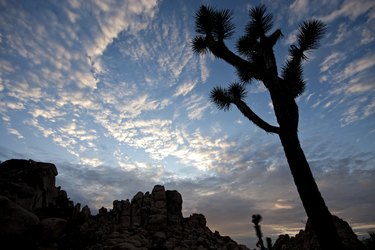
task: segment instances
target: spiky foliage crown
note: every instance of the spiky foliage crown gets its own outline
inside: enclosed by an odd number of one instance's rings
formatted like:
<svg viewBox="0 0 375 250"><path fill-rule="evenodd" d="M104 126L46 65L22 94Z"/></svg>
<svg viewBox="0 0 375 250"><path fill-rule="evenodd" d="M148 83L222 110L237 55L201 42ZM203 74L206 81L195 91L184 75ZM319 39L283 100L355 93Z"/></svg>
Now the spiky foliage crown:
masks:
<svg viewBox="0 0 375 250"><path fill-rule="evenodd" d="M221 10L217 10L211 7L202 5L196 13L195 18L196 33L200 34L193 39L192 44L193 51L200 54L203 54L207 52L208 46L207 37L212 37L216 41L222 41L231 37L234 33L235 26L232 22L232 12L226 9Z"/></svg>
<svg viewBox="0 0 375 250"><path fill-rule="evenodd" d="M288 82L288 89L291 95L294 97L301 95L304 91L306 83L303 79L303 73L302 62L308 59L306 52L315 49L319 46L319 42L323 36L326 30L326 25L322 22L318 20L310 20L302 23L299 28L299 32L297 36L296 43L291 45L289 49L289 57L282 69L282 77L287 84Z"/></svg>
<svg viewBox="0 0 375 250"><path fill-rule="evenodd" d="M267 69L264 56L265 49L272 49L275 43L283 36L280 29L275 30L271 35L268 35L273 26L273 18L264 5L252 7L249 11L250 20L246 26L245 33L237 42L236 47L238 52L246 58L252 68L251 72L245 67L237 67L237 72L240 80L244 83L251 82L252 79L262 80L272 72L267 72ZM288 59L282 68L282 77L280 78L285 88L290 95L295 98L303 93L306 84L303 78L303 71L302 62L309 59L305 53L318 47L320 41L326 30L325 24L318 20L311 20L304 22L300 25L295 44L290 45ZM220 42L231 37L234 33L235 26L232 22L232 12L228 10L217 10L211 7L202 5L196 14L196 31L198 34L192 41L192 47L194 52L200 54L204 54L210 51L210 42ZM211 100L221 109L228 110L232 100L228 89L217 87L211 91ZM245 88L242 84L241 88Z"/></svg>
<svg viewBox="0 0 375 250"><path fill-rule="evenodd" d="M243 100L246 97L247 93L245 88L243 84L234 82L236 83L234 83L230 84L228 88L223 88L219 86L212 89L210 96L211 101L220 109L225 111L229 110L232 103L234 103L239 100Z"/></svg>

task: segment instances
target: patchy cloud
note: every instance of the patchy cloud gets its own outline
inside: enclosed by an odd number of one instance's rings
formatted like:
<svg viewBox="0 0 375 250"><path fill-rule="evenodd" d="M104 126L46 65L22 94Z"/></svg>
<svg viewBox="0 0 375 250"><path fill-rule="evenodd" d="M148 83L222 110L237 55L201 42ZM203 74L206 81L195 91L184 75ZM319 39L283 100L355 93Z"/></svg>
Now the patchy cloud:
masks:
<svg viewBox="0 0 375 250"><path fill-rule="evenodd" d="M290 5L289 6L289 10L294 14L290 16L289 23L292 23L296 20L294 19L301 18L308 10L308 1L306 0L296 0Z"/></svg>
<svg viewBox="0 0 375 250"><path fill-rule="evenodd" d="M374 8L375 8L375 4L373 1L369 0L361 1L361 2L353 0L345 0L338 9L323 17L321 17L322 21L327 22L331 22L338 18L343 17L348 17L353 20L354 19L355 19L359 16L366 13L372 13ZM370 14L370 18L374 18L371 16Z"/></svg>
<svg viewBox="0 0 375 250"><path fill-rule="evenodd" d="M199 6L200 2L160 1L81 1L71 0L66 2L34 1L0 1L0 72L0 133L4 139L0 147L0 159L21 158L55 162L59 170L58 182L69 194L74 201L87 204L94 210L102 206L111 207L112 200L130 198L139 191L151 190L155 184L164 184L167 189L176 189L182 193L184 200L183 211L185 216L195 212L204 213L211 228L253 246L255 241L250 220L252 214L261 213L264 219L262 225L265 236L275 237L281 233L295 233L305 226L306 217L277 137L260 133L257 127L245 120L237 110L225 113L212 106L208 98L211 88L217 84L237 80L234 69L212 56L194 56L191 50L191 40L195 35L193 14ZM313 59L305 64L305 76L310 80L303 101L299 101L301 140L315 176L330 209L349 221L359 233L374 228L375 220L369 207L374 203L373 168L374 164L373 151L375 102L374 97L374 57L372 51L375 10L371 1L308 1L296 0L287 5L272 1L266 1L275 15L275 28L283 27L284 38L275 48L277 60L285 59L284 50L295 41L298 22L310 17L320 17L328 23L328 31ZM266 119L274 119L267 88L256 82L249 87L248 104ZM235 8L234 21L240 28L247 22L248 2L217 2L219 8ZM228 48L235 48L234 40L227 40Z"/></svg>
<svg viewBox="0 0 375 250"><path fill-rule="evenodd" d="M209 106L210 106L210 102L205 98L203 96L197 95L192 95L184 101L184 105L188 113L188 118L192 120L198 120L202 118L204 113Z"/></svg>
<svg viewBox="0 0 375 250"><path fill-rule="evenodd" d="M191 81L187 82L179 86L178 87L176 91L175 96L182 96L180 95L184 96L186 95L192 91L196 84L196 82L194 81Z"/></svg>
<svg viewBox="0 0 375 250"><path fill-rule="evenodd" d="M325 58L323 62L321 63L320 68L321 72L325 72L329 70L332 66L337 66L337 64L345 59L345 54L341 52L334 52Z"/></svg>

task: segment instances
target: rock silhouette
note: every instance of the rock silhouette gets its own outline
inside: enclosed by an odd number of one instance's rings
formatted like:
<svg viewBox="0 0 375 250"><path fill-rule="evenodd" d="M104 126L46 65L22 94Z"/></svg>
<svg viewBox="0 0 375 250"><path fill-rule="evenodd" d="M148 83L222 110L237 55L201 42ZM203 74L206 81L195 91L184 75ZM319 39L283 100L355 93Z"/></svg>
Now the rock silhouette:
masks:
<svg viewBox="0 0 375 250"><path fill-rule="evenodd" d="M183 200L181 194L175 190L166 190L162 185L156 185L151 192L139 192L131 199L113 201L113 207L109 209L102 207L97 215L92 215L89 206L81 206L80 202L76 204L68 198L67 192L55 186L55 179L58 174L55 164L38 162L30 160L9 160L0 164L0 250L29 249L58 250L62 249L113 250L117 249L132 250L160 249L189 250L193 249L238 250L245 250L249 248L237 243L227 236L221 236L219 232L212 232L206 225L205 215L199 214L193 214L185 219L182 214L182 206ZM309 221L304 229L294 237L287 235L280 235L273 246L273 250L300 249L320 249L316 236ZM346 222L333 215L335 226L344 244L344 249L363 249L363 245Z"/></svg>
<svg viewBox="0 0 375 250"><path fill-rule="evenodd" d="M174 190L166 190L162 185L156 185L151 192L139 192L130 200L114 200L112 209L100 208L98 215L91 215L90 209L85 205L82 209L79 203L75 204L68 197L67 193L59 187L55 187L55 178L58 173L55 164L36 162L29 160L9 160L0 164L0 227L0 249L7 249L120 249L179 249L201 249L244 250L249 248L238 244L229 237L220 235L218 231L212 232L206 225L206 220L203 214L193 214L187 218L183 218L181 210L183 201L180 193Z"/></svg>
<svg viewBox="0 0 375 250"><path fill-rule="evenodd" d="M298 234L291 238L289 235L280 235L273 246L273 250L295 249L308 250L321 250L315 234L312 228L311 222L308 220L305 227L305 230L301 230ZM342 250L358 250L365 249L363 243L359 240L357 236L347 222L343 220L336 216L333 216L333 221L340 238L343 242L343 246Z"/></svg>

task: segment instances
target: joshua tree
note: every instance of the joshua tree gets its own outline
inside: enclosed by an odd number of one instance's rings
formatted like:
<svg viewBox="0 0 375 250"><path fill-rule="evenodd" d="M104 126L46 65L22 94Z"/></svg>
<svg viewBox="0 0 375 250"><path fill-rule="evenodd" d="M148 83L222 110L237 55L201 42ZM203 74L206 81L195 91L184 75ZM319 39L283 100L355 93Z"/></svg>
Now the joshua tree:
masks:
<svg viewBox="0 0 375 250"><path fill-rule="evenodd" d="M256 246L260 248L262 250L272 250L272 242L271 238L267 237L266 240L267 244L267 248L264 246L263 239L262 240L263 235L261 229L260 222L262 219L261 215L259 214L256 214L252 215L252 220L258 241L256 244Z"/></svg>
<svg viewBox="0 0 375 250"><path fill-rule="evenodd" d="M256 233L256 235L258 239L258 241L256 245L258 247L262 250L266 250L265 246L264 248L263 238L262 240L263 235L261 231L260 222L262 218L261 215L257 214L253 215L252 216L252 222L253 222Z"/></svg>
<svg viewBox="0 0 375 250"><path fill-rule="evenodd" d="M303 61L308 59L305 53L317 48L326 28L325 24L318 20L305 21L300 25L295 44L291 45L289 49L289 57L282 69L279 76L273 48L277 41L283 36L280 29L270 32L273 26L273 17L267 11L265 6L261 5L250 9L249 13L250 19L246 27L245 34L237 40L237 54L231 51L226 45L224 41L234 35L234 25L232 21L232 12L228 10L219 10L202 5L196 13L195 20L197 36L192 40L192 50L198 54L205 54L211 52L214 56L223 60L235 68L240 81L236 83L231 83L227 88L215 87L211 92L211 99L219 109L228 110L233 104L253 123L265 131L279 136L296 186L306 212L311 222L320 244L323 249L341 249L341 243L332 220L332 216L327 207L315 181L298 138L298 123L299 117L298 108L295 99L304 92L305 86L302 65ZM247 84L255 80L261 81L269 92L273 105L278 126L269 124L255 113L245 102Z"/></svg>

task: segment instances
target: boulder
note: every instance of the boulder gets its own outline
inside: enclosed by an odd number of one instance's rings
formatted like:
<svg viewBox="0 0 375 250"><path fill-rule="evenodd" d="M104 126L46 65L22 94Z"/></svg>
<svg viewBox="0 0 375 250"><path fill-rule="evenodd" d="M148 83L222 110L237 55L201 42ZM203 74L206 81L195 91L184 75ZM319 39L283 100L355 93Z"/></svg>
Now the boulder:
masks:
<svg viewBox="0 0 375 250"><path fill-rule="evenodd" d="M295 237L289 237L289 235L280 235L276 241L273 247L274 250L294 249L311 250L319 250L321 249L318 242L310 221L308 220L305 227L305 230L301 230ZM333 216L333 221L337 231L341 239L344 246L343 250L359 250L364 249L363 243L359 240L357 236L349 225L348 223L336 216Z"/></svg>
<svg viewBox="0 0 375 250"><path fill-rule="evenodd" d="M167 190L166 193L167 207L167 211L168 223L172 225L175 224L179 224L183 218L182 213L182 197L180 193L178 191L174 190Z"/></svg>
<svg viewBox="0 0 375 250"><path fill-rule="evenodd" d="M39 221L37 216L6 197L0 195L0 245L0 249L36 249L36 245L33 239L35 235L34 233Z"/></svg>
<svg viewBox="0 0 375 250"><path fill-rule="evenodd" d="M134 226L141 226L142 224L142 216L143 198L144 194L142 192L138 192L133 198L131 201L131 224Z"/></svg>
<svg viewBox="0 0 375 250"><path fill-rule="evenodd" d="M42 220L39 227L40 227L40 234L41 238L40 241L49 244L47 243L51 243L58 242L67 232L66 233L67 226L67 222L65 219L57 218L47 218Z"/></svg>
<svg viewBox="0 0 375 250"><path fill-rule="evenodd" d="M131 225L131 204L128 199L126 200L120 200L122 201L115 200L113 203L113 207L112 212L113 210L114 219L115 223L120 227L125 228L129 228Z"/></svg>
<svg viewBox="0 0 375 250"><path fill-rule="evenodd" d="M89 219L91 215L91 211L89 207L87 205L83 207L81 212L82 216L85 220Z"/></svg>
<svg viewBox="0 0 375 250"><path fill-rule="evenodd" d="M0 236L4 237L12 235L19 236L24 234L31 228L39 223L39 220L37 216L6 197L0 195Z"/></svg>
<svg viewBox="0 0 375 250"><path fill-rule="evenodd" d="M197 214L195 213L190 216L188 222L189 220L189 225L190 223L193 227L204 228L206 225L206 219L204 215L202 214Z"/></svg>
<svg viewBox="0 0 375 250"><path fill-rule="evenodd" d="M37 209L49 207L50 203L54 203L58 194L58 190L55 186L55 177L58 173L55 164L37 162L30 160L9 160L0 164L0 195L4 195L24 208L35 212Z"/></svg>

